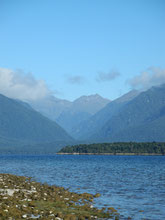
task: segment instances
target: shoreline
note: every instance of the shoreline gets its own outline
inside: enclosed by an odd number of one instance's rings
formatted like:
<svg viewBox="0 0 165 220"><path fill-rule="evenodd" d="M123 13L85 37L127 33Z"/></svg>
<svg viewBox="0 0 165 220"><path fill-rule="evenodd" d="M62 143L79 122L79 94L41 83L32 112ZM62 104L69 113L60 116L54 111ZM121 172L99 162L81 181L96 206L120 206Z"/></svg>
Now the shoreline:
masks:
<svg viewBox="0 0 165 220"><path fill-rule="evenodd" d="M75 193L69 191L63 187L45 184L40 183L33 180L29 177L20 176L9 174L0 174L0 219L7 219L11 220L18 219L35 219L68 220L105 219L119 219L119 213L112 207L110 207L105 210L104 208L100 209L94 207L93 202L97 197L100 197L100 194L93 195L88 193Z"/></svg>
<svg viewBox="0 0 165 220"><path fill-rule="evenodd" d="M165 154L161 154L149 153L55 153L58 155L107 155L120 156L118 155L125 156L165 156Z"/></svg>

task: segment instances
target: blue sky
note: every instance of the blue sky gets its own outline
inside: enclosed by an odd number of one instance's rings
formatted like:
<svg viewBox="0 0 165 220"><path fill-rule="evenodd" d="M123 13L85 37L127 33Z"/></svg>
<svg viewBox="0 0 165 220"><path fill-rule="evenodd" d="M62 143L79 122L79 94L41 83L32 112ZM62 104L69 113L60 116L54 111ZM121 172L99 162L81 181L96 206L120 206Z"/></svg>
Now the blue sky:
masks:
<svg viewBox="0 0 165 220"><path fill-rule="evenodd" d="M127 92L139 82L138 86L144 83L144 78L150 82L147 85L155 82L155 76L159 82L165 79L165 0L26 0L0 0L0 68L9 69L16 71L20 69L23 74L31 73L36 80L44 80L48 88L54 93L56 97L72 100L82 95L88 95L97 93L112 100Z"/></svg>

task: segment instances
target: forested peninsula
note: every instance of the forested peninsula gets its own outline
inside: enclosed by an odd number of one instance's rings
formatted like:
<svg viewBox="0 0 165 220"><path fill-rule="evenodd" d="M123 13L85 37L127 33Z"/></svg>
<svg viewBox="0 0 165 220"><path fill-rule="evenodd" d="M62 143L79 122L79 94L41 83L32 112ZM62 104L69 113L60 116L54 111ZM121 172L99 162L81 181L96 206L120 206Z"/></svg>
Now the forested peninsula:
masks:
<svg viewBox="0 0 165 220"><path fill-rule="evenodd" d="M83 144L72 146L67 146L61 149L58 153L59 154L103 154L122 155L165 155L165 142L140 142L142 143L134 142L118 142L114 143L101 143L87 144Z"/></svg>

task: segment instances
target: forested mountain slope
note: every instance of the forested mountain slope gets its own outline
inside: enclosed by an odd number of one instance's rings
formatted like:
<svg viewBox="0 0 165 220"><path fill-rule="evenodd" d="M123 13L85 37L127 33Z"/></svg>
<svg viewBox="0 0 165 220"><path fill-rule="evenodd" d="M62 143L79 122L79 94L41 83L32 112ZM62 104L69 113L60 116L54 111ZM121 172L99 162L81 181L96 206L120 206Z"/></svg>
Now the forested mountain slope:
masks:
<svg viewBox="0 0 165 220"><path fill-rule="evenodd" d="M91 140L100 141L141 141L165 141L165 85L162 85L158 87L153 87L146 91L141 93L136 97L132 100L127 103L118 114L116 114L112 117L99 129L90 137Z"/></svg>

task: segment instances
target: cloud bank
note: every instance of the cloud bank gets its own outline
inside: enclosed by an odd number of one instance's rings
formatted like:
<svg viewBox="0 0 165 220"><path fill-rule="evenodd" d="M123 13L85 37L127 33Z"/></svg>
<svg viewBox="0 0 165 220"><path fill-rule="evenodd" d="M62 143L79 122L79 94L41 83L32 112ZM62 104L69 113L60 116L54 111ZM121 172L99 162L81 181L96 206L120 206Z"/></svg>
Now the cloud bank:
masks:
<svg viewBox="0 0 165 220"><path fill-rule="evenodd" d="M51 92L47 87L44 81L42 80L36 80L33 75L29 73L27 74L26 75L23 71L17 70L19 71L13 71L9 69L4 68L0 68L0 93L11 98L19 99L25 101L34 101L38 100L43 99L51 95Z"/></svg>
<svg viewBox="0 0 165 220"><path fill-rule="evenodd" d="M85 83L85 78L81 76L77 75L75 76L71 76L67 78L67 82L71 84L76 84L81 85Z"/></svg>
<svg viewBox="0 0 165 220"><path fill-rule="evenodd" d="M111 71L108 73L102 72L98 72L98 74L96 78L96 81L99 82L103 82L115 80L116 78L120 76L120 73L117 71L111 70L113 71Z"/></svg>
<svg viewBox="0 0 165 220"><path fill-rule="evenodd" d="M128 81L128 84L134 89L146 90L153 86L157 86L162 84L165 83L165 69L158 68L154 67L151 67L146 70L147 71L142 72L137 76Z"/></svg>

